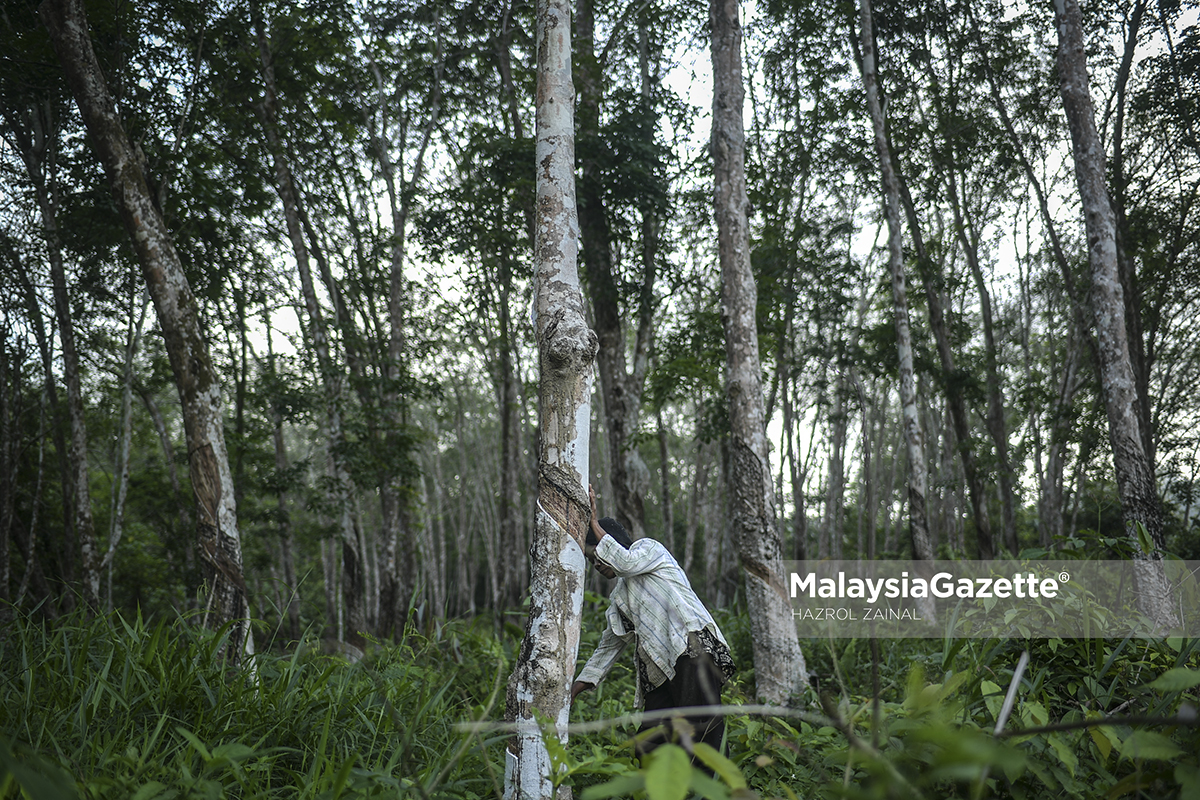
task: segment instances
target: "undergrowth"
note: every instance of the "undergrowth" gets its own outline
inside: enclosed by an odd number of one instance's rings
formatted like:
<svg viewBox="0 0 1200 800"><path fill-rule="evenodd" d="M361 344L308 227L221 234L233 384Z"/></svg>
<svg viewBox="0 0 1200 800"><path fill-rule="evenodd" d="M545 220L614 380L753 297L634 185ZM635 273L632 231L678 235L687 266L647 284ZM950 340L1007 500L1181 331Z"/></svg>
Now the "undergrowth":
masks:
<svg viewBox="0 0 1200 800"><path fill-rule="evenodd" d="M521 631L509 624L497 635L489 621L451 622L406 634L401 644L375 644L358 664L323 654L315 642L286 654L259 654L250 669L232 670L219 658L225 636L177 621L152 623L114 615L88 620L76 616L50 625L20 618L0 635L0 800L27 796L36 800L220 798L499 798L503 781L504 733L493 727L462 724L503 719L504 689ZM756 798L1200 797L1200 734L1196 722L1199 647L1187 640L959 640L807 641L803 646L818 689L792 709L767 715L738 713L728 717L726 756L689 743L684 727L678 745L663 746L641 765L632 757L633 721L573 735L567 748L549 742L557 783L571 786L580 800L626 797L660 800ZM573 722L626 718L633 704L632 670L623 664L595 691L581 696ZM746 621L724 616L720 621L742 666L750 665ZM745 667L725 690L727 704L750 704L754 672ZM589 653L602 627L602 602L590 598L580 655Z"/></svg>

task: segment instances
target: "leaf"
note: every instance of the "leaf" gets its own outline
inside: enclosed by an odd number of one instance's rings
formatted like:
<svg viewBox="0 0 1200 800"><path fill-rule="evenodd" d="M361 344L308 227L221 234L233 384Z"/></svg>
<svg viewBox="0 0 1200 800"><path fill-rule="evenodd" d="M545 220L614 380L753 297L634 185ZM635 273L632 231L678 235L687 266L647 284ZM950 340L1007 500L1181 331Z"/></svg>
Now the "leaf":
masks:
<svg viewBox="0 0 1200 800"><path fill-rule="evenodd" d="M1049 715L1045 708L1040 702L1034 701L1029 701L1022 705L1022 716L1027 722L1031 722L1036 726L1043 726L1049 723Z"/></svg>
<svg viewBox="0 0 1200 800"><path fill-rule="evenodd" d="M178 726L174 729L194 747L200 754L206 763L212 761L212 756L206 747L196 735L182 727Z"/></svg>
<svg viewBox="0 0 1200 800"><path fill-rule="evenodd" d="M1000 686L993 682L985 680L980 683L981 690L985 704L991 714L993 719L998 719L999 714L1003 704L1003 693Z"/></svg>
<svg viewBox="0 0 1200 800"><path fill-rule="evenodd" d="M1155 550L1153 542L1145 525L1140 521L1135 523L1135 529L1139 545L1143 553L1148 555L1153 553Z"/></svg>
<svg viewBox="0 0 1200 800"><path fill-rule="evenodd" d="M725 785L706 774L700 770L696 769L691 771L690 788L693 792L706 800L730 800L730 791Z"/></svg>
<svg viewBox="0 0 1200 800"><path fill-rule="evenodd" d="M152 800L160 795L166 787L165 785L157 781L150 781L138 789L129 800Z"/></svg>
<svg viewBox="0 0 1200 800"><path fill-rule="evenodd" d="M1078 761L1072 747L1064 741L1060 735L1056 733L1051 733L1048 738L1048 742L1054 750L1059 759L1067 769L1071 776L1075 778Z"/></svg>
<svg viewBox="0 0 1200 800"><path fill-rule="evenodd" d="M1200 767L1187 764L1177 764L1174 770L1174 778L1181 788L1180 797L1196 797L1200 796Z"/></svg>
<svg viewBox="0 0 1200 800"><path fill-rule="evenodd" d="M691 764L688 755L680 746L666 743L655 750L650 764L645 773L645 788L650 800L683 800L687 793L691 772Z"/></svg>
<svg viewBox="0 0 1200 800"><path fill-rule="evenodd" d="M711 746L702 742L695 744L693 749L695 756L711 769L732 789L745 788L747 784L740 771L735 764Z"/></svg>
<svg viewBox="0 0 1200 800"><path fill-rule="evenodd" d="M1095 727L1089 728L1089 733L1092 739L1102 756L1103 761L1107 762L1112 749L1112 743Z"/></svg>
<svg viewBox="0 0 1200 800"><path fill-rule="evenodd" d="M1139 730L1126 739L1121 748L1121 758L1169 760L1182 754L1183 750L1165 735L1153 731Z"/></svg>
<svg viewBox="0 0 1200 800"><path fill-rule="evenodd" d="M31 755L24 764L11 754L7 742L0 737L0 786L5 784L9 775L22 787L25 796L39 800L76 800L79 795L74 785L70 782L69 777L61 768L35 755Z"/></svg>
<svg viewBox="0 0 1200 800"><path fill-rule="evenodd" d="M587 787L581 794L581 800L601 800L612 797L627 797L644 787L644 777L640 772L619 776L607 782Z"/></svg>
<svg viewBox="0 0 1200 800"><path fill-rule="evenodd" d="M1175 668L1167 671L1150 683L1148 687L1164 691L1185 691L1200 685L1200 670L1194 670L1186 668Z"/></svg>

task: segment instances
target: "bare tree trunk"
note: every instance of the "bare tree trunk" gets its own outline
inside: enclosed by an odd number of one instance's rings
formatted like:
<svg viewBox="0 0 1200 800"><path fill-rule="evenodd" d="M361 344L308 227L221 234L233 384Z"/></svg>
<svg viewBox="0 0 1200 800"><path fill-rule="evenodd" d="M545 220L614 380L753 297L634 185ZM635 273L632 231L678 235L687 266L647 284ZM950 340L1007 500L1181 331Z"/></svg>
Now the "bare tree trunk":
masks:
<svg viewBox="0 0 1200 800"><path fill-rule="evenodd" d="M596 56L594 45L594 0L582 0L577 5L576 36L579 91L578 132L580 143L579 220L583 260L599 346L597 364L602 395L610 478L615 506L615 516L635 540L645 536L645 495L650 485L649 471L632 439L637 430L652 335L652 290L655 279L657 233L651 212L643 208L644 233L641 284L632 368L626 362L626 347L615 268L609 212L605 205L599 142L600 108L605 80L603 54ZM645 225L651 227L647 241Z"/></svg>
<svg viewBox="0 0 1200 800"><path fill-rule="evenodd" d="M227 653L233 662L253 650L232 479L224 437L220 383L201 330L198 305L187 281L171 237L149 191L141 165L144 159L125 133L92 48L81 0L44 0L38 7L96 150L102 162L153 299L180 396L188 448L192 486L196 500L198 538L209 594L204 622L215 628L236 620Z"/></svg>
<svg viewBox="0 0 1200 800"><path fill-rule="evenodd" d="M316 295L299 206L300 200L278 128L278 106L272 53L259 7L256 1L251 8L256 35L264 94L259 109L262 125L274 166L274 184L282 204L289 238L297 265L308 322L307 331L315 353L325 396L327 451L331 482L329 495L340 534L342 557L344 606L348 627L346 642L361 649L365 643L365 561L354 530L350 497L351 483L342 452L344 441L341 413L341 375L331 353L323 314Z"/></svg>
<svg viewBox="0 0 1200 800"><path fill-rule="evenodd" d="M659 447L663 527L663 542L675 553L674 518L670 487L670 467L667 429L664 425L661 408L656 411L657 435Z"/></svg>
<svg viewBox="0 0 1200 800"><path fill-rule="evenodd" d="M1142 443L1151 473L1155 473L1156 447L1151 413L1150 382L1154 354L1147 351L1142 322L1142 295L1133 254L1129 223L1126 215L1128 178L1126 171L1124 148L1124 125L1128 94L1128 84L1135 55L1139 48L1140 26L1147 7L1147 0L1135 0L1127 18L1124 46L1115 81L1114 92L1116 104L1111 141L1112 157L1110 173L1113 193L1110 199L1114 215L1118 273L1121 284L1130 361L1135 380L1135 390Z"/></svg>
<svg viewBox="0 0 1200 800"><path fill-rule="evenodd" d="M64 494L70 493L69 504L74 513L73 525L67 530L75 534L75 542L67 542L66 579L73 580L73 560L77 546L81 567L80 588L86 608L95 613L100 607L101 564L91 507L87 433L80 372L80 361L75 342L75 329L67 287L57 215L58 204L56 150L58 131L53 105L45 101L23 116L13 109L6 109L4 115L16 140L29 178L33 186L42 224L42 235L46 245L62 354L63 378L66 387L70 440L69 450L70 480L63 488Z"/></svg>
<svg viewBox="0 0 1200 800"><path fill-rule="evenodd" d="M70 496L71 474L67 448L61 424L61 413L53 367L53 358L38 298L30 278L16 249L9 246L5 250L22 288L29 320L35 336L43 369L44 399L51 421L51 439L54 445L64 497L62 518L64 534L58 547L64 575L69 576L74 567L73 544L75 540L74 514L70 510ZM29 543L27 548L18 535L18 545L26 562L26 575L22 580L23 585L33 579L35 591L40 593L46 587L46 593L38 595L44 601L51 617L57 616L58 602L49 595L48 586L34 546L37 535L36 515L38 507L35 503L32 521L27 532ZM73 607L73 596L68 593L62 597L63 608L67 610ZM40 485L36 498L41 497Z"/></svg>
<svg viewBox="0 0 1200 800"><path fill-rule="evenodd" d="M926 502L928 479L924 448L924 437L919 420L917 395L913 367L913 357L900 222L900 191L886 134L877 76L872 16L870 0L862 0L860 8L862 61L861 67L874 129L875 144L881 172L889 234L889 247L894 319L900 368L900 391L904 434L909 464L908 503L911 538L915 559L930 560L934 557L926 515Z"/></svg>
<svg viewBox="0 0 1200 800"><path fill-rule="evenodd" d="M991 298L978 257L978 235L966 219L959 199L955 173L953 169L948 175L947 183L955 220L955 227L960 245L963 249L980 299L980 310L984 335L986 384L988 400L987 427L995 448L999 481L1002 516L1002 542L1009 553L1016 557L1019 550L1016 531L1016 503L1014 489L1014 473L1009 455L1009 446L1004 397L999 368Z"/></svg>
<svg viewBox="0 0 1200 800"><path fill-rule="evenodd" d="M839 372L833 384L834 400L829 419L831 428L830 439L830 454L824 525L832 557L839 560L843 557L843 545L844 537L842 529L845 479L844 460L848 419L845 409L844 397L846 378Z"/></svg>
<svg viewBox="0 0 1200 800"><path fill-rule="evenodd" d="M968 489L975 525L980 559L992 559L996 553L983 478L977 467L966 405L960 386L961 378L955 364L945 320L944 305L945 301L935 271L935 267L926 249L916 209L903 178L896 174L900 200L905 210L921 271L931 329L934 334L946 389L946 397L958 452Z"/></svg>
<svg viewBox="0 0 1200 800"><path fill-rule="evenodd" d="M131 302L128 335L122 379L121 430L118 448L116 473L114 477L117 483L113 496L108 547L99 567L106 572L105 608L109 611L113 609L112 590L113 564L117 547L123 535L125 506L129 482L129 463L132 440L132 404L133 360L140 343L149 297L145 296L136 324L133 319L134 309Z"/></svg>
<svg viewBox="0 0 1200 800"><path fill-rule="evenodd" d="M692 491L689 497L686 520L683 569L685 573L689 573L694 559L695 540L701 509L707 501L706 494L708 479L708 460L705 456L705 447L698 437L695 444L695 461L694 465Z"/></svg>
<svg viewBox="0 0 1200 800"><path fill-rule="evenodd" d="M569 709L569 690L578 650L584 579L583 543L591 513L586 487L589 464L589 428L593 365L598 345L597 336L587 327L577 268L579 232L575 200L573 88L571 74L571 32L569 6L562 0L537 0L536 209L534 324L539 352L539 470L537 516L531 552L531 604L520 656L508 683L506 717L517 725L506 752L505 800L549 799L552 795L551 763L537 716L554 722L557 739L566 744Z"/></svg>
<svg viewBox="0 0 1200 800"><path fill-rule="evenodd" d="M722 280L722 315L726 345L726 393L729 405L730 425L732 533L741 563L751 624L757 696L770 703L784 703L807 684L805 661L799 645L784 576L768 450L756 320L756 289L750 263L750 246L744 160L742 37L737 0L710 0L710 12L714 89L711 147L714 164L714 202Z"/></svg>
<svg viewBox="0 0 1200 800"><path fill-rule="evenodd" d="M391 413L391 429L386 436L389 452L399 451L406 404L398 389L404 368L404 352L406 347L405 312L408 301L404 274L407 242L407 222L411 212L412 191L424 177L426 154L441 114L441 85L442 63L441 16L435 18L433 81L428 100L429 113L421 130L421 137L411 170L411 177L406 180L402 172L399 176L390 156L388 142L390 137L386 113L387 105L382 74L378 66L372 61L379 91L378 112L379 135L375 137L374 148L387 191L393 230L390 246L388 313L388 346L385 371L386 385L383 395L383 407ZM380 488L384 543L383 585L380 592L381 614L380 634L402 633L401 606L413 589L414 537L404 499L402 481L397 473L386 476Z"/></svg>
<svg viewBox="0 0 1200 800"><path fill-rule="evenodd" d="M1054 0L1059 40L1057 61L1061 92L1072 139L1076 175L1083 207L1092 279L1091 301L1099 351L1100 382L1106 408L1118 490L1128 536L1138 552L1136 571L1140 609L1164 628L1178 623L1161 561L1165 522L1159 501L1151 459L1145 449L1138 410L1137 381L1131 364L1125 304L1118 269L1115 219L1106 188L1104 149L1096 132L1084 43L1082 16L1077 0Z"/></svg>
<svg viewBox="0 0 1200 800"><path fill-rule="evenodd" d="M6 321L0 332L0 620L7 621L9 610L3 607L12 602L10 589L11 573L10 548L15 510L16 468L18 445L14 422L17 413L13 401L20 396L21 380L20 370L21 358L15 360L16 369L10 371L7 345L10 331Z"/></svg>

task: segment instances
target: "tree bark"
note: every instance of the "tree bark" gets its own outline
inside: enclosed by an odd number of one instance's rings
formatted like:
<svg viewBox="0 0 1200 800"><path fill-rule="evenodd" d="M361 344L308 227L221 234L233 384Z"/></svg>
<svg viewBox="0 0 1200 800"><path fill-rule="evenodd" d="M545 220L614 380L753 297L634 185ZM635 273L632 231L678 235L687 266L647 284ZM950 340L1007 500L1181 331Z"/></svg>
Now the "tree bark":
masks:
<svg viewBox="0 0 1200 800"><path fill-rule="evenodd" d="M113 611L112 588L113 564L117 548L123 535L125 507L129 482L129 464L132 442L132 409L133 361L140 344L145 316L149 300L148 295L143 302L135 324L133 319L135 298L131 297L130 316L122 377L121 423L115 479L117 484L113 493L112 509L108 547L99 566L106 574L106 589L105 606L107 611Z"/></svg>
<svg viewBox="0 0 1200 800"><path fill-rule="evenodd" d="M537 1L536 208L534 323L539 354L539 468L537 514L531 550L531 604L520 656L508 683L506 716L517 725L506 752L505 800L552 797L550 758L535 713L554 722L556 736L565 744L570 703L569 690L578 650L584 581L583 543L591 513L587 492L592 367L598 347L597 335L587 327L577 268L579 231L575 200L573 87L571 73L571 31L569 5L563 0Z"/></svg>
<svg viewBox="0 0 1200 800"><path fill-rule="evenodd" d="M744 162L745 142L742 114L745 93L742 77L742 34L737 0L710 0L711 44L714 90L711 148L714 166L714 202L722 283L722 316L726 346L726 393L729 405L730 427L732 533L744 576L751 626L757 696L770 703L784 703L808 682L784 579L773 484L768 452L756 318L756 288L751 268L747 194Z"/></svg>
<svg viewBox="0 0 1200 800"><path fill-rule="evenodd" d="M141 166L144 159L125 133L92 47L81 0L44 0L39 9L108 179L155 305L181 401L193 491L196 499L198 539L208 593L204 623L215 628L234 621L227 653L231 661L238 662L243 654L254 652L231 473L224 437L220 379L213 364L200 326L199 307L186 278L170 234L148 188Z"/></svg>
<svg viewBox="0 0 1200 800"><path fill-rule="evenodd" d="M599 348L597 366L603 398L605 433L616 518L636 541L645 535L645 495L649 488L649 471L632 439L638 428L652 331L651 305L655 271L653 222L649 240L644 240L642 282L632 368L627 364L625 335L614 267L612 236L608 210L605 205L600 162L600 108L603 92L605 63L594 52L593 0L582 0L578 3L576 72L579 82L578 125L580 173L578 212L583 260Z"/></svg>
<svg viewBox="0 0 1200 800"><path fill-rule="evenodd" d="M908 501L911 540L915 559L930 560L934 557L926 513L926 502L928 479L924 448L924 435L920 424L913 364L912 340L909 320L900 217L900 190L886 133L876 69L875 44L870 0L862 0L860 8L862 61L861 66L874 132L876 151L880 166L889 236L888 240L893 304L893 314L898 349L903 430L909 464Z"/></svg>
<svg viewBox="0 0 1200 800"><path fill-rule="evenodd" d="M1092 281L1091 302L1099 354L1100 379L1109 425L1109 436L1126 532L1137 553L1136 575L1139 609L1164 628L1178 623L1162 563L1165 520L1159 501L1151 459L1145 451L1138 408L1137 381L1131 364L1124 301L1117 260L1116 225L1105 182L1105 156L1095 125L1086 58L1082 16L1077 0L1054 0L1059 40L1057 59L1061 93L1072 140L1075 171L1083 208Z"/></svg>
<svg viewBox="0 0 1200 800"><path fill-rule="evenodd" d="M998 348L995 335L991 295L986 283L978 255L978 236L965 217L957 188L955 167L946 178L955 220L955 228L960 245L963 249L980 301L980 311L984 335L986 384L988 400L987 427L995 448L1002 510L1002 542L1011 555L1016 556L1019 550L1016 531L1016 504L1014 488L1014 474L1009 455L1009 444L1005 410L1005 403L998 362Z"/></svg>
<svg viewBox="0 0 1200 800"><path fill-rule="evenodd" d="M935 274L935 268L926 248L915 206L902 177L897 173L895 177L901 203L905 210L917 257L926 299L931 329L934 335L945 384L945 392L955 438L957 452L961 461L972 509L980 558L986 560L993 558L996 551L987 504L986 489L976 463L973 442L962 385L963 377L956 367L946 327L943 295Z"/></svg>
<svg viewBox="0 0 1200 800"><path fill-rule="evenodd" d="M6 247L6 253L15 269L18 281L21 285L29 321L34 333L42 364L45 399L44 404L48 407L52 442L56 453L60 480L65 500L62 511L63 536L58 549L64 575L69 576L74 564L72 544L75 540L74 516L71 512L70 492L71 474L67 448L61 422L61 412L53 367L53 358L48 336L45 329L39 299L18 252L13 247ZM32 521L27 532L30 543L26 557L27 577L34 580L34 589L38 592L48 586L33 543L37 534L36 521ZM51 607L49 616L57 616L57 603L49 596L48 592L38 596ZM72 606L72 596L68 594L63 596L63 608L68 611Z"/></svg>
<svg viewBox="0 0 1200 800"><path fill-rule="evenodd" d="M342 586L347 627L345 641L361 649L365 643L365 559L354 530L350 496L352 483L342 453L345 442L342 424L341 374L332 357L323 313L316 294L301 217L299 196L278 128L278 106L273 61L264 21L257 2L250 6L256 34L263 94L259 109L263 130L274 167L274 185L283 207L286 226L299 276L308 323L307 330L318 364L325 400L327 452L331 481L329 491L331 504L336 515L342 554Z"/></svg>
<svg viewBox="0 0 1200 800"><path fill-rule="evenodd" d="M67 286L58 221L58 200L56 168L57 123L52 103L43 101L21 119L15 109L6 109L4 115L18 143L21 157L33 188L42 224L42 234L47 250L56 318L58 323L70 435L68 455L70 480L62 489L70 495L69 506L73 511L73 523L67 531L75 537L66 543L65 577L70 581L74 579L73 565L77 547L81 572L79 585L85 606L92 612L99 610L101 577L100 556L91 506L87 432L80 371L80 361L75 342L75 328Z"/></svg>

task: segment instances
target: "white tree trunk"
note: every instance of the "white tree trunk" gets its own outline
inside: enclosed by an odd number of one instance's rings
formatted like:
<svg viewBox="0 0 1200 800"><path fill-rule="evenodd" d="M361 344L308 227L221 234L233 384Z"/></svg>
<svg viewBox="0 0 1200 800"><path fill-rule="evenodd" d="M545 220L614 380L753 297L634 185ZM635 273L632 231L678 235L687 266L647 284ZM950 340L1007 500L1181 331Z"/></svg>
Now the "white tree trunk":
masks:
<svg viewBox="0 0 1200 800"><path fill-rule="evenodd" d="M1145 447L1125 317L1125 302L1118 272L1115 217L1106 187L1104 150L1095 126L1085 51L1082 16L1077 0L1054 0L1059 39L1058 62L1060 89L1072 138L1075 169L1084 213L1092 281L1091 301L1098 348L1100 380L1106 408L1118 490L1128 536L1139 552L1136 571L1140 610L1165 627L1178 623L1162 566L1164 520L1150 458ZM1144 526L1149 548L1143 547L1137 526Z"/></svg>
<svg viewBox="0 0 1200 800"><path fill-rule="evenodd" d="M773 483L769 462L756 321L756 288L750 264L749 205L745 183L741 30L737 0L710 0L714 92L711 146L714 163L714 198L722 281L722 314L726 343L726 388L731 426L730 445L731 465L730 486L733 535L745 581L750 618L758 697L770 703L784 703L806 684L806 669L784 580Z"/></svg>
<svg viewBox="0 0 1200 800"><path fill-rule="evenodd" d="M554 721L559 739L566 742L570 686L578 649L584 578L583 542L591 514L587 494L592 371L599 340L586 324L577 268L579 234L574 184L574 126L569 5L563 0L538 0L536 18L538 50L536 117L536 191L534 324L539 350L539 475L536 520L531 549L531 604L521 654L507 687L507 717L517 725L506 754L505 799L548 798L553 794L549 756L534 712Z"/></svg>

